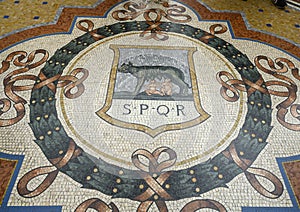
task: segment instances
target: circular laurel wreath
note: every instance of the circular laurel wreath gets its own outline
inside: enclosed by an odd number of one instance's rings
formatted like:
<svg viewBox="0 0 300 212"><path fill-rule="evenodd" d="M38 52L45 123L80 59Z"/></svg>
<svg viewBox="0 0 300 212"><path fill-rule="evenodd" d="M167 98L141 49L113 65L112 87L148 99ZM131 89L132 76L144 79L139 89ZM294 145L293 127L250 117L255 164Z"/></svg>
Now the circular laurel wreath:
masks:
<svg viewBox="0 0 300 212"><path fill-rule="evenodd" d="M269 93L260 91L257 87L265 87L263 79L246 55L239 51L231 44L215 36L217 30L210 33L188 25L166 22L160 22L160 31L182 34L193 39L198 40L217 50L221 54L236 68L246 85L248 99L247 104L247 112L245 121L237 136L226 149L212 158L206 161L185 169L173 171L162 171L169 166L158 164L147 172L142 170L130 170L108 163L85 152L67 135L57 115L55 94L58 81L56 75L60 76L67 65L77 54L96 41L119 34L134 31L147 31L151 26L145 21L130 21L104 26L94 30L88 21L88 28L85 34L73 40L59 50L49 59L41 70L31 94L30 105L30 125L36 138L35 142L41 149L50 162L60 171L82 184L84 188L95 189L114 198L127 198L138 201L168 201L191 197L198 197L203 193L218 187L225 187L228 182L241 173L245 173L249 182L257 181L255 175L261 175L257 173L248 173L249 168L258 155L266 145L266 140L272 128L271 123L271 101ZM271 198L277 195L280 191L269 192ZM160 150L169 154L170 158L172 154L166 149ZM189 139L181 142L188 143ZM262 191L262 195L269 196Z"/></svg>

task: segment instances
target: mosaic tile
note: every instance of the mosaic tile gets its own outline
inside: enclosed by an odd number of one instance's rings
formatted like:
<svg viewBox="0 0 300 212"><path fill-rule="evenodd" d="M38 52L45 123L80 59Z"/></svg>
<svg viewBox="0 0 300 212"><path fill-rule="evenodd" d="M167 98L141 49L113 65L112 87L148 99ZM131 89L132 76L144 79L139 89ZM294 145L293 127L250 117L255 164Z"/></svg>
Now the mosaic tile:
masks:
<svg viewBox="0 0 300 212"><path fill-rule="evenodd" d="M1 27L0 30L0 35L3 35L12 32L12 31L25 28L29 26L44 23L42 24L48 23L53 21L60 7L70 5L77 6L81 6L85 7L94 5L97 1L96 0L74 1L70 0L64 1L59 0L49 1L51 2L38 0L30 1L27 0L23 1L9 1L4 1L0 3L0 7L1 15L5 10L6 16L10 16L10 18L5 20L0 20ZM40 18L34 18L38 16Z"/></svg>
<svg viewBox="0 0 300 212"><path fill-rule="evenodd" d="M295 209L294 199L298 197L298 193L291 193L281 166L275 159L299 154L298 135L300 128L298 95L300 56L298 42L276 31L277 35L251 29L245 21L245 16L233 11L242 4L256 14L267 14L268 7L248 5L251 1L231 2L231 9L209 5L209 1L163 1L123 1L85 2L88 8L66 8L62 10L57 23L18 31L1 39L1 74L0 151L7 154L24 155L22 167L14 173L16 177L9 190L5 189L0 190L4 194L5 204L0 210L49 211L84 211L91 209L98 211L196 211L200 209L211 209L219 211L237 211ZM298 169L288 166L295 162L291 159L284 168L293 188L297 190ZM45 16L41 13L35 13L33 8L30 20L43 23ZM38 1L39 6L55 6L53 11L58 9L60 2ZM277 24L271 20L260 24L276 30ZM289 12L280 9L280 14L293 15L294 11L288 7ZM10 1L19 7L24 1ZM13 17L8 12L6 20ZM49 21L54 16L49 12Z"/></svg>
<svg viewBox="0 0 300 212"><path fill-rule="evenodd" d="M218 1L218 4L215 4L215 1L211 0L204 0L203 2L213 9L220 11L233 11L242 12L247 23L249 28L260 30L274 34L276 34L282 37L287 38L292 41L299 44L300 43L299 36L298 36L300 32L296 29L292 26L299 21L300 11L296 9L287 7L288 12L287 14L284 10L280 10L273 6L271 1L262 1L258 2L253 0L243 1L225 1L227 0ZM272 28L268 25L266 24L272 24Z"/></svg>

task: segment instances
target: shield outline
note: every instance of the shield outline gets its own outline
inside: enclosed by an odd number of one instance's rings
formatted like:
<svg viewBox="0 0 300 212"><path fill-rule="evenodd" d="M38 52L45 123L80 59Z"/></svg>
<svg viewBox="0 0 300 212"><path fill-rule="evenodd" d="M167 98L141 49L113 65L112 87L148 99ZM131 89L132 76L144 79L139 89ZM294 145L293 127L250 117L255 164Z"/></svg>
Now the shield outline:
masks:
<svg viewBox="0 0 300 212"><path fill-rule="evenodd" d="M194 65L193 58L193 54L197 51L197 47L183 47L161 46L146 46L138 45L140 46L130 45L118 45L112 44L108 47L114 51L114 56L113 63L109 79L108 88L105 103L103 107L95 112L99 117L105 121L115 126L127 129L131 129L143 132L149 135L153 138L162 133L167 131L171 131L175 130L184 129L195 126L207 120L210 116L202 107L199 94L196 75ZM143 124L125 122L117 119L113 117L106 113L112 105L113 96L115 85L118 66L120 55L119 48L128 48L151 49L178 50L188 50L188 62L190 74L192 89L194 104L195 108L199 115L198 117L191 120L179 123L169 124L162 125L155 128L152 128Z"/></svg>

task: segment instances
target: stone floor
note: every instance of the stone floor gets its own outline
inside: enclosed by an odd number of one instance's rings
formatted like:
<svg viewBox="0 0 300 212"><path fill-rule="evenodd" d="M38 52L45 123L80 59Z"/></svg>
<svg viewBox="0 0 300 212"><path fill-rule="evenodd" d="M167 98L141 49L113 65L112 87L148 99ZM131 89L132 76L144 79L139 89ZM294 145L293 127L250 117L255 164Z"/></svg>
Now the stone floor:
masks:
<svg viewBox="0 0 300 212"><path fill-rule="evenodd" d="M298 0L290 1L285 9L277 9L271 1L237 0L232 1L192 0L178 1L156 0L111 1L37 0L0 1L0 81L0 211L110 211L246 211L300 211L300 147L299 143L300 119L300 104L298 88L300 84L300 9Z"/></svg>

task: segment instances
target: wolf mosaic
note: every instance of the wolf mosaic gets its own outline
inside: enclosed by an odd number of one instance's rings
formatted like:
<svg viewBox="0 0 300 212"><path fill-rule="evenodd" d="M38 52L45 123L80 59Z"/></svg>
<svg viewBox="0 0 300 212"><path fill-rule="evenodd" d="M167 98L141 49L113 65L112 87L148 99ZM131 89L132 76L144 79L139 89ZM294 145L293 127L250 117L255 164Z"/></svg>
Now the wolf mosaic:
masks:
<svg viewBox="0 0 300 212"><path fill-rule="evenodd" d="M191 88L185 81L184 73L179 69L175 67L169 66L134 66L131 61L127 63L128 64L124 63L118 68L118 72L125 73L129 73L135 77L137 78L137 83L133 92L134 95L138 94L146 81L151 80L157 79L161 80L162 78L166 79L170 79L172 82L178 86L180 90L179 93L181 95L187 95L188 93L188 89Z"/></svg>

